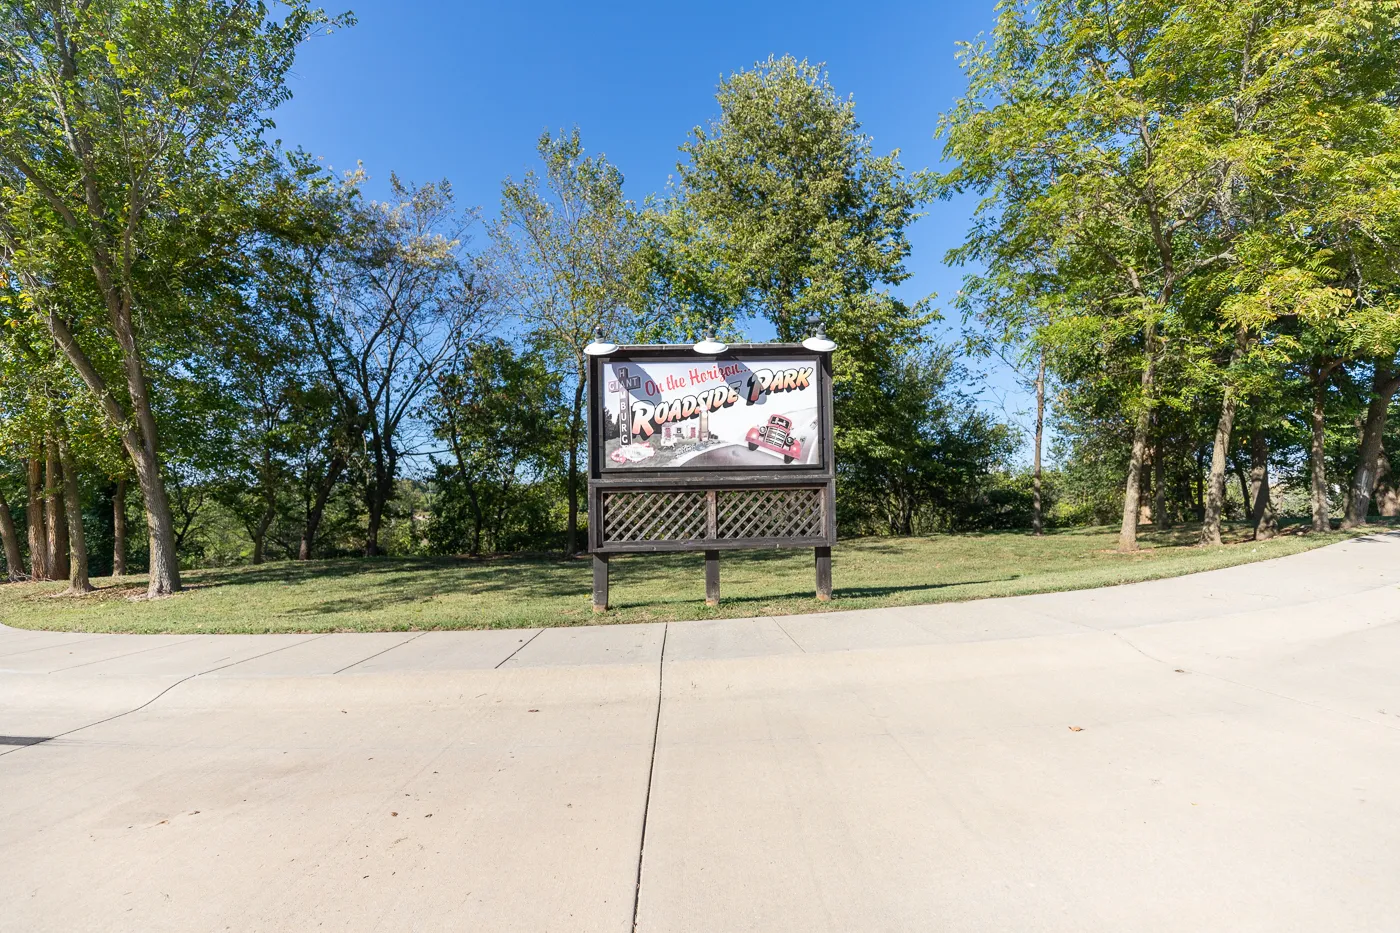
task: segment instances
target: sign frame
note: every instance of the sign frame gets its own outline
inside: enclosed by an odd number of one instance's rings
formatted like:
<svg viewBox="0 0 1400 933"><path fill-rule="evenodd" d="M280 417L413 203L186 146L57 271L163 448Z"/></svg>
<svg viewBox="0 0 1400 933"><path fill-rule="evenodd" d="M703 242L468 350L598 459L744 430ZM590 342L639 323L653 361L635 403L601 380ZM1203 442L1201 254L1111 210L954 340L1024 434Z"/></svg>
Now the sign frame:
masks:
<svg viewBox="0 0 1400 933"><path fill-rule="evenodd" d="M816 553L817 598L831 598L830 549L836 542L832 370L831 352L812 351L799 343L743 343L718 354L698 354L688 345L622 345L606 355L589 356L587 373L588 545L594 560L594 609L607 609L608 557L613 554L705 551L707 604L718 604L718 557L721 550L760 548L813 548ZM815 364L819 463L771 466L686 467L606 466L606 423L603 417L606 367L611 363L673 361L696 365L786 358ZM683 529L661 527L660 532L620 536L608 529L617 503L640 500L650 496L636 512L684 514ZM727 517L741 513L746 507L749 525L756 533L723 527ZM800 517L784 521L781 514L774 516L775 528L761 527L770 510L779 514L785 506ZM701 496L706 514L701 527ZM619 431L630 431L630 424L619 425Z"/></svg>

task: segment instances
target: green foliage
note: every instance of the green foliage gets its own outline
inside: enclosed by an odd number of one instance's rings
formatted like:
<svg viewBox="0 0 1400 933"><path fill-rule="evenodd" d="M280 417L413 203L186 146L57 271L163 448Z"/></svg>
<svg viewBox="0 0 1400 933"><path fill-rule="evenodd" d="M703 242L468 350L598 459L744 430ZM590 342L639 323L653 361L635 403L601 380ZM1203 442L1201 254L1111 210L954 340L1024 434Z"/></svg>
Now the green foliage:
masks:
<svg viewBox="0 0 1400 933"><path fill-rule="evenodd" d="M1091 3L1081 0L1003 3L994 32L961 50L970 90L943 118L939 130L954 166L934 183L940 195L972 190L982 197L971 231L949 259L979 266L968 278L959 304L985 328L982 339L1027 354L1044 352L1063 390L1076 473L1088 463L1116 463L1127 475L1128 499L1137 502L1140 472L1151 456L1197 459L1220 429L1227 444L1237 409L1249 426L1276 425L1290 392L1285 382L1320 367L1388 365L1396 353L1398 279L1393 261L1400 217L1400 116L1392 94L1400 81L1399 13L1393 4L1358 0L1295 4L1279 0ZM1128 503L1123 514L1124 543L1131 544L1138 509ZM1221 483L1231 458L1214 458L1212 483Z"/></svg>
<svg viewBox="0 0 1400 933"><path fill-rule="evenodd" d="M968 378L949 349L936 347L921 353L908 353L895 360L878 393L870 391L850 398L844 409L846 450L838 462L840 481L838 507L843 533L917 534L998 527L997 509L989 508L989 495L998 484L998 473L1011 456L1019 439L1011 428L994 420L958 387Z"/></svg>
<svg viewBox="0 0 1400 933"><path fill-rule="evenodd" d="M915 510L948 517L950 506L937 498L939 461L963 463L980 455L953 449L957 434L944 429L947 416L931 396L944 391L946 353L922 350L924 326L937 317L923 302L911 307L887 291L907 278L908 232L922 198L920 183L907 177L896 152L878 156L856 118L854 101L837 93L820 67L789 57L768 60L725 79L718 88L719 117L690 134L669 203L655 213L658 242L652 270L665 281L653 294L672 336L694 340L701 332L738 333L750 320L767 320L782 341L796 342L811 332L811 318L819 319L839 347L834 360L837 460L862 481L847 485L844 525L911 529ZM907 476L884 504L869 485ZM969 415L972 448L992 429ZM917 389L920 371L934 380ZM1008 445L993 442L996 459Z"/></svg>
<svg viewBox="0 0 1400 933"><path fill-rule="evenodd" d="M906 228L916 215L918 192L904 176L897 152L876 157L870 138L861 133L852 100L838 95L819 68L789 57L769 60L730 76L718 88L720 117L705 127L696 127L682 150L675 201L678 265L689 273L677 285L700 280L699 296L723 295L730 307L771 321L783 341L804 337L809 315L823 316L833 334L851 317L882 314L876 307L892 300L876 290L907 279L904 263L909 251ZM859 332L878 330L867 324Z"/></svg>
<svg viewBox="0 0 1400 933"><path fill-rule="evenodd" d="M653 319L646 295L649 288L646 260L655 253L648 245L646 225L623 192L623 174L602 155L586 155L577 127L569 133L541 134L536 147L544 168L543 177L531 171L518 181L508 178L503 184L500 218L491 228L493 247L489 259L493 294L525 328L531 343L553 359L561 392L569 395L564 489L568 504L564 547L570 554L578 549L578 521L581 505L586 359L583 350L599 330L617 343L651 331Z"/></svg>
<svg viewBox="0 0 1400 933"><path fill-rule="evenodd" d="M530 547L541 549L551 532L549 499L558 495L562 448L567 442L568 412L542 355L530 350L518 353L502 339L478 343L443 379L423 412L436 437L447 442L453 460L437 464L435 511L426 535L434 553L480 554Z"/></svg>

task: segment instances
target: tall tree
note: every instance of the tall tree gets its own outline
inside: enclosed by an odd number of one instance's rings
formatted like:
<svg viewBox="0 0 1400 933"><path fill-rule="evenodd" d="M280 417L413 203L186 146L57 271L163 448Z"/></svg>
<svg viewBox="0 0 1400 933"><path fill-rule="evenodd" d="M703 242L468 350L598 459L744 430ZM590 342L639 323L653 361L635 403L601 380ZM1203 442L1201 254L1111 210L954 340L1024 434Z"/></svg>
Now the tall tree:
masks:
<svg viewBox="0 0 1400 933"><path fill-rule="evenodd" d="M281 439L295 493L300 533L294 556L309 561L317 549L328 504L346 477L360 472L366 419L353 392L338 392L333 376L344 362L343 350L327 353L328 345L315 339L320 323L326 321L336 295L355 286L356 239L364 236L367 212L360 199L365 173L359 168L338 179L303 152L292 153L286 172L278 175L264 211L266 235L257 253L255 317L259 320L236 355L244 386L273 378L275 391L262 393L278 399L285 415L278 431L264 434L265 439ZM277 361L271 371L263 362L266 358Z"/></svg>
<svg viewBox="0 0 1400 933"><path fill-rule="evenodd" d="M1355 124L1351 105L1368 97L1359 91L1389 67L1374 51L1392 36L1394 12L1367 1L1293 4L1281 0L1091 3L1084 0L1005 4L991 38L963 48L970 89L940 126L957 167L941 179L946 191L974 190L984 195L973 239L991 229L1053 243L1081 325L1058 331L1063 338L1099 329L1101 345L1136 355L1137 386L1121 400L1132 419L1119 548L1135 548L1144 465L1154 413L1163 403L1162 369L1185 356L1216 371L1200 382L1220 397L1202 541L1217 542L1233 420L1247 381L1258 368L1257 350L1280 318L1300 318L1321 304L1335 307L1340 285L1316 269L1316 256L1297 242L1315 229L1303 221L1290 226L1303 190L1299 177L1321 178L1338 167L1322 153L1324 133ZM1334 124L1315 105L1333 94L1347 104ZM1356 62L1369 74L1361 81L1345 72ZM1282 307L1280 291L1289 293L1299 306Z"/></svg>
<svg viewBox="0 0 1400 933"><path fill-rule="evenodd" d="M577 552L582 476L580 468L586 394L587 360L584 350L599 329L619 343L648 326L636 288L642 233L636 209L623 193L623 174L602 155L586 155L577 128L567 133L542 134L537 144L544 174L531 171L518 181L508 177L502 184L501 216L491 227L493 291L501 303L524 325L533 342L550 354L556 372L569 396L565 478L568 507L565 549L571 555Z"/></svg>
<svg viewBox="0 0 1400 933"><path fill-rule="evenodd" d="M766 319L782 341L801 341L818 319L838 345L835 361L836 445L839 459L849 459L880 443L880 427L853 414L877 406L885 385L903 377L904 355L921 342L925 325L936 317L923 302L908 305L889 290L907 279L908 231L923 197L921 182L906 175L897 151L879 155L856 117L855 101L838 93L821 67L789 56L769 59L725 78L717 88L718 117L693 130L684 145L666 222L665 269L672 276L663 309L688 315L691 332Z"/></svg>
<svg viewBox="0 0 1400 933"><path fill-rule="evenodd" d="M266 112L289 95L284 80L300 41L332 22L301 0L291 0L274 20L262 3L219 0L170 0L154 3L21 0L0 8L0 213L0 234L40 268L30 268L31 288L39 289L62 253L68 270L86 269L92 301L70 305L49 302L42 311L54 339L121 436L141 488L150 532L150 596L161 596L180 589L174 528L161 468L161 444L152 392L150 349L155 342L199 337L196 308L181 305L172 320L169 297L161 294L206 253L232 249L237 230L229 230L246 168L265 153Z"/></svg>
<svg viewBox="0 0 1400 933"><path fill-rule="evenodd" d="M21 546L12 511L8 501L0 491L0 540L3 544L6 566L7 579L11 582L26 579Z"/></svg>
<svg viewBox="0 0 1400 933"><path fill-rule="evenodd" d="M502 339L484 341L463 354L442 378L424 413L436 436L447 442L453 458L439 467L439 504L429 536L436 550L481 554L484 547L500 551L504 530L521 506L528 487L558 476L561 423L566 423L565 406L540 354L530 348L518 353Z"/></svg>
<svg viewBox="0 0 1400 933"><path fill-rule="evenodd" d="M945 191L973 190L985 196L978 209L991 227L1028 226L1051 240L1075 273L1066 283L1082 314L1098 318L1096 326L1137 357L1137 390L1123 399L1134 421L1118 546L1135 550L1143 466L1157 390L1156 371L1162 348L1162 329L1183 279L1214 259L1209 246L1187 229L1210 210L1215 189L1211 161L1190 121L1180 119L1198 97L1177 73L1184 70L1178 58L1160 54L1159 38L1172 22L1173 4L1058 0L1046 4L1014 3L1003 6L992 39L965 46L960 54L970 91L939 124L948 155L958 164L940 179Z"/></svg>
<svg viewBox="0 0 1400 933"><path fill-rule="evenodd" d="M77 463L72 454L68 439L60 437L56 442L62 467L63 496L68 529L67 540L71 557L67 563L69 584L68 593L74 595L83 595L93 590L89 577L89 556L87 547Z"/></svg>
<svg viewBox="0 0 1400 933"><path fill-rule="evenodd" d="M411 186L391 176L392 201L365 205L351 243L336 256L329 289L323 301L306 309L308 330L344 411L358 413L362 419L365 468L364 497L368 520L364 549L366 556L381 554L380 531L395 489L407 438L404 433L426 392L430 391L459 348L488 329L489 322L474 263L466 252L468 229L475 215L458 212L448 182Z"/></svg>

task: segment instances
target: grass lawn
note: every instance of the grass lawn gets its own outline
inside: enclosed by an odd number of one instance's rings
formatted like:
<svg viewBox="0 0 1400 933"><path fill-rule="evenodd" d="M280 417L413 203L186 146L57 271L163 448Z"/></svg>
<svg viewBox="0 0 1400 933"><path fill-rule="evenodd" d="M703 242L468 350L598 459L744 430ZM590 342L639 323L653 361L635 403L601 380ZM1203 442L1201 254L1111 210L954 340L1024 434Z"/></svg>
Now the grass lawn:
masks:
<svg viewBox="0 0 1400 933"><path fill-rule="evenodd" d="M814 600L811 551L734 551L721 556L722 605L714 610L703 604L703 560L700 554L615 557L612 561L612 610L604 616L591 612L591 561L531 558L463 559L343 559L185 572L186 591L168 599L145 601L143 576L94 580L100 591L81 598L57 596L63 583L19 583L0 586L0 622L16 627L89 632L305 632L501 628L753 616L930 603L1096 587L1179 575L1288 555L1337 541L1349 535L1290 533L1260 545L1246 540L1244 528L1229 529L1224 547L1194 548L1195 529L1141 534L1142 551L1126 555L1115 552L1116 530L1098 528L1058 531L1039 538L1016 532L938 536L908 539L868 538L841 542L833 551L835 599L827 604Z"/></svg>

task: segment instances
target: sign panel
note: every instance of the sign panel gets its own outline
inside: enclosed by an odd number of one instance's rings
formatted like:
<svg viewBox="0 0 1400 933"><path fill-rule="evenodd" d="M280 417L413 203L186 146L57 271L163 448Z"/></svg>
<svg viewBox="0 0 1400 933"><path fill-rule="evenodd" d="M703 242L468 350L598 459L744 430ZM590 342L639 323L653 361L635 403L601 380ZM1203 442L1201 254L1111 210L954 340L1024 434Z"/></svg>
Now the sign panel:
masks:
<svg viewBox="0 0 1400 933"><path fill-rule="evenodd" d="M823 446L819 380L820 364L816 357L772 357L708 360L685 357L631 360L611 359L601 366L603 470L701 469L706 470L797 468L821 466Z"/></svg>

